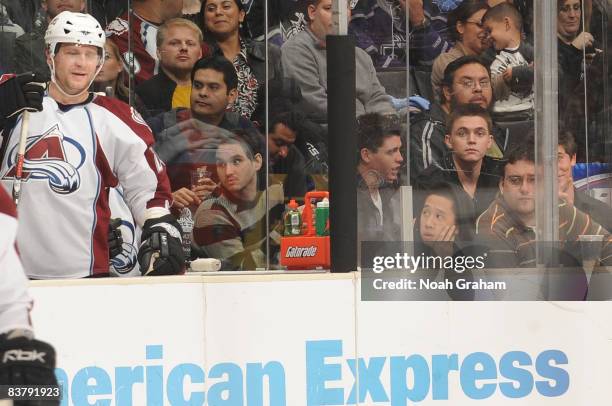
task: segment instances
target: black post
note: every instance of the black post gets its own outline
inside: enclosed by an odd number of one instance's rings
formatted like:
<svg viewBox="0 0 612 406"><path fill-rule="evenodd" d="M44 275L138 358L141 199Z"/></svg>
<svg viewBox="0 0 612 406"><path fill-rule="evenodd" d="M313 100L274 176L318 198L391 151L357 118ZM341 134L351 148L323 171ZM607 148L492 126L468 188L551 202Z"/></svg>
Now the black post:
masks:
<svg viewBox="0 0 612 406"><path fill-rule="evenodd" d="M357 270L357 207L356 184L357 152L355 109L355 43L352 37L344 35L329 35L326 40L327 54L328 123L329 138L329 169L331 272L348 272Z"/></svg>

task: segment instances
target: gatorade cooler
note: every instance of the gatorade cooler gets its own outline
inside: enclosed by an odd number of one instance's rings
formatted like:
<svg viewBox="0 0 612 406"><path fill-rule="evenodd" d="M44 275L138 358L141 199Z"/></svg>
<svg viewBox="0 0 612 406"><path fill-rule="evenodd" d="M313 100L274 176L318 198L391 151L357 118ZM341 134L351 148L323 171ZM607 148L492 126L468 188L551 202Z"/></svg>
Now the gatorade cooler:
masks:
<svg viewBox="0 0 612 406"><path fill-rule="evenodd" d="M318 199L329 198L329 193L326 191L314 191L306 193L304 200L305 204L302 214L302 221L304 225L304 231L302 235L298 236L281 236L280 264L290 270L330 269L331 264L330 257L330 236L317 236L313 220L313 204L312 199Z"/></svg>

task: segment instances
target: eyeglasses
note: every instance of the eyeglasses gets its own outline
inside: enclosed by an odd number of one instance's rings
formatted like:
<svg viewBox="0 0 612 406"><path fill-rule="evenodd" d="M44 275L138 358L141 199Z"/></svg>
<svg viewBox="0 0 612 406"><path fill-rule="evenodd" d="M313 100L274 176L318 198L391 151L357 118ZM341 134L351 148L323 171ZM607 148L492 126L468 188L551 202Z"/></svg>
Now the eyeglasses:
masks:
<svg viewBox="0 0 612 406"><path fill-rule="evenodd" d="M524 176L509 176L505 178L511 186L516 187L520 187L523 185L525 178ZM526 177L526 180L528 185L534 185L535 183L535 176L531 175L530 175Z"/></svg>
<svg viewBox="0 0 612 406"><path fill-rule="evenodd" d="M482 21L478 21L466 20L465 23L473 24L477 26L480 29L484 29L484 25L483 25Z"/></svg>
<svg viewBox="0 0 612 406"><path fill-rule="evenodd" d="M562 7L559 11L565 13L570 13L570 11L580 12L581 11L581 7L579 3L578 4L570 5L569 4Z"/></svg>
<svg viewBox="0 0 612 406"><path fill-rule="evenodd" d="M481 79L480 81L476 81L472 79L463 79L458 81L459 85L460 85L466 89L472 89L472 90L476 89L476 84L480 84L479 85L481 89L486 89L490 87L491 83L489 79Z"/></svg>

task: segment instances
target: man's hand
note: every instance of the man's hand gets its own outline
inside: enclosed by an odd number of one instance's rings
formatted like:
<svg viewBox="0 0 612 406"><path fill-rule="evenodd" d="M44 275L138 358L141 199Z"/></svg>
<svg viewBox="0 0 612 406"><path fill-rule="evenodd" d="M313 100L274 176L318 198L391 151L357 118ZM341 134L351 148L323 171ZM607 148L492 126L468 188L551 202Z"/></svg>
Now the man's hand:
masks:
<svg viewBox="0 0 612 406"><path fill-rule="evenodd" d="M209 178L205 178L199 185L191 189L184 187L172 193L173 197L173 206L180 209L191 206L199 206L204 199L209 196L212 191L217 187L216 183Z"/></svg>
<svg viewBox="0 0 612 406"><path fill-rule="evenodd" d="M56 355L54 348L47 343L32 338L31 333L27 335L20 334L18 329L0 336L0 382L4 385L59 385L55 376ZM15 401L15 405L30 406L39 406L46 405L55 406L60 404L60 400L33 400L25 401Z"/></svg>
<svg viewBox="0 0 612 406"><path fill-rule="evenodd" d="M46 87L44 80L40 75L29 72L14 76L6 80L0 82L0 109L1 119L9 118L26 110L31 111L42 111L42 105L43 97Z"/></svg>
<svg viewBox="0 0 612 406"><path fill-rule="evenodd" d="M586 32L582 32L572 41L571 45L580 50L583 50L589 47L592 47L594 40L593 36L590 33Z"/></svg>
<svg viewBox="0 0 612 406"><path fill-rule="evenodd" d="M138 257L141 273L144 275L176 275L184 272L184 262L185 260L182 245L181 235L182 231L181 227L172 215L166 215L162 217L150 219L145 222L141 238L142 242L138 253Z"/></svg>
<svg viewBox="0 0 612 406"><path fill-rule="evenodd" d="M167 163L171 161L184 152L204 149L215 150L220 143L233 135L228 131L216 126L207 124L197 119L190 119L179 122L175 125L164 130L160 134L154 148L161 160Z"/></svg>

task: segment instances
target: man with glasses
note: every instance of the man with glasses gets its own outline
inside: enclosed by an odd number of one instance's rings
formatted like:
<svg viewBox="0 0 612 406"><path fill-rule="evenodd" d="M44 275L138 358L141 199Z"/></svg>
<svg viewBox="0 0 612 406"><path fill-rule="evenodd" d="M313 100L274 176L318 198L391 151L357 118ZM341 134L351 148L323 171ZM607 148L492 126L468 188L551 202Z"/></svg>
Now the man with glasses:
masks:
<svg viewBox="0 0 612 406"><path fill-rule="evenodd" d="M473 204L472 213L462 213L467 218L472 218L472 223L483 212L484 212L495 198L499 181L499 174L502 161L484 155L493 143L491 118L488 111L477 105L468 104L457 108L451 113L448 125L449 132L445 137L445 143L450 152L445 155L441 161L427 168L416 178L415 188L421 190L430 190L437 184L444 182L457 186L457 193Z"/></svg>
<svg viewBox="0 0 612 406"><path fill-rule="evenodd" d="M477 56L464 56L448 64L444 74L443 86L440 91L442 99L441 103L433 102L429 111L420 114L411 119L410 143L411 169L410 176L413 181L425 169L441 161L449 151L448 147L445 143L445 137L449 132L446 126L449 116L458 106L476 105L486 110L490 109L493 99L490 74L488 68ZM501 158L508 144L508 132L492 124L492 130L493 140L485 155L496 158Z"/></svg>
<svg viewBox="0 0 612 406"><path fill-rule="evenodd" d="M508 155L503 174L499 184L500 195L478 219L476 223L476 233L480 241L490 248L487 260L487 266L515 268L520 267L536 267L536 211L535 207L536 189L536 169L533 140L531 139L512 150ZM572 247L578 240L580 235L602 235L603 240L600 260L603 265L612 263L612 237L602 226L592 220L590 216L582 212L565 200L559 199L559 240L563 247ZM568 248L561 251L563 258L574 260L572 251Z"/></svg>

